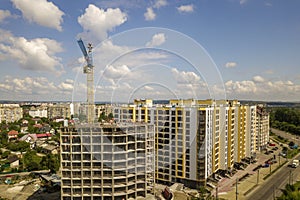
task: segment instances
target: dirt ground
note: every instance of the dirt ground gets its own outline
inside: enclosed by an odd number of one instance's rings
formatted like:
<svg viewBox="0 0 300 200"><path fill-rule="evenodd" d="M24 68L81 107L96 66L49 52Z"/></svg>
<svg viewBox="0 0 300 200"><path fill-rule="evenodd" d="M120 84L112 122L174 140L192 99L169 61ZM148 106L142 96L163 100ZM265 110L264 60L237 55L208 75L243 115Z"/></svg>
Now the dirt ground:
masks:
<svg viewBox="0 0 300 200"><path fill-rule="evenodd" d="M29 199L33 200L59 200L60 198L60 192L50 193L45 192L41 192L35 191L35 184L31 184L24 186L16 186L12 185L0 184L0 197L5 199L12 200L25 200Z"/></svg>

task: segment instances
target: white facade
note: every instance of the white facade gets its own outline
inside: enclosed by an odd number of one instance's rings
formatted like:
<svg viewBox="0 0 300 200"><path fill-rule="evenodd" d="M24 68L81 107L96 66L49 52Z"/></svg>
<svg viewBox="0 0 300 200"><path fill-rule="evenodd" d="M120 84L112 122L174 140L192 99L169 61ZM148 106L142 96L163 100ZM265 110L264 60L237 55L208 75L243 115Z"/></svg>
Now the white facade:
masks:
<svg viewBox="0 0 300 200"><path fill-rule="evenodd" d="M4 121L9 123L10 122L14 122L20 120L22 117L23 119L23 111L22 107L19 106L19 104L0 104L0 122Z"/></svg>
<svg viewBox="0 0 300 200"><path fill-rule="evenodd" d="M246 157L250 157L255 155L257 139L256 128L257 127L256 106L242 105L237 100L229 101L197 100L170 100L169 104L160 105L158 104L143 104L138 101L134 103L136 104L116 106L114 110L114 117L117 122L133 122L137 121L154 123L156 127L155 131L156 137L156 181L169 183L180 182L191 187L196 187L197 184L205 183L207 178L211 176L219 170L231 170L236 162L240 162Z"/></svg>
<svg viewBox="0 0 300 200"><path fill-rule="evenodd" d="M256 106L247 106L246 124L246 157L250 157L254 155L256 151L256 125L257 127L256 118Z"/></svg>
<svg viewBox="0 0 300 200"><path fill-rule="evenodd" d="M42 118L46 118L48 117L47 112L47 108L45 107L35 107L37 108L33 108L29 110L29 115L34 118L37 117Z"/></svg>

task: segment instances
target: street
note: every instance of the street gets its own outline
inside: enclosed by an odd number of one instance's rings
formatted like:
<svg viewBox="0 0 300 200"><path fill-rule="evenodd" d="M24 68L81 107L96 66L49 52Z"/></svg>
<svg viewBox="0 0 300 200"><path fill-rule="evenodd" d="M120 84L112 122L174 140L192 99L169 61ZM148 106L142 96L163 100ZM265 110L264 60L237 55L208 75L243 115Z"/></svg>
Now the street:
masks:
<svg viewBox="0 0 300 200"><path fill-rule="evenodd" d="M287 132L272 128L270 128L271 132L273 132L275 135L280 136L289 140L290 141L292 141L299 146L300 146L300 141L298 137L298 136L292 134Z"/></svg>
<svg viewBox="0 0 300 200"><path fill-rule="evenodd" d="M290 180L292 184L293 183L297 180L299 180L300 171L300 167L296 168L287 167L289 163L288 163L280 169L274 174L271 176L256 189L251 192L247 195L246 199L257 200L263 199L266 200L270 200L275 198L273 197L279 197L282 193L280 189L286 188L285 187L285 186ZM300 159L300 158L299 154L295 159ZM291 177L290 175L291 172Z"/></svg>

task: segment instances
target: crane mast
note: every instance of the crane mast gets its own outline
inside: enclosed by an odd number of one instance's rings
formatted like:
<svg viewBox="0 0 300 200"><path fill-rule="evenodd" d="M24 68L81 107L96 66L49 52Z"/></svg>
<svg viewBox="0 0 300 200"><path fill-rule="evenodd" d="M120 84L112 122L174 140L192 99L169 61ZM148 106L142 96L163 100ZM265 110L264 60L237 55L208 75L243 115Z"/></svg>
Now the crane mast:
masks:
<svg viewBox="0 0 300 200"><path fill-rule="evenodd" d="M82 40L83 39L80 39L77 41L82 52L87 63L87 64L83 69L83 73L87 74L87 121L89 124L94 123L95 115L94 95L94 69L92 57L92 48L93 48L91 43L88 44L88 48L86 50L86 48Z"/></svg>

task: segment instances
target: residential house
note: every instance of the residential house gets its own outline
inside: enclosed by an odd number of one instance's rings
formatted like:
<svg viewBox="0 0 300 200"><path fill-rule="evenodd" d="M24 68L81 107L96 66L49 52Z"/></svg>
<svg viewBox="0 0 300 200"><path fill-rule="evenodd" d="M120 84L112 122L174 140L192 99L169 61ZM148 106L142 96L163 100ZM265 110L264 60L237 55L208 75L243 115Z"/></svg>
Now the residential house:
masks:
<svg viewBox="0 0 300 200"><path fill-rule="evenodd" d="M19 131L12 130L8 132L8 141L17 139L19 133L17 132Z"/></svg>
<svg viewBox="0 0 300 200"><path fill-rule="evenodd" d="M57 146L56 146L49 144L44 144L40 147L42 148L42 152L46 154L58 154L59 147Z"/></svg>
<svg viewBox="0 0 300 200"><path fill-rule="evenodd" d="M30 147L32 150L35 146L35 143L37 139L37 138L36 134L26 134L28 135L24 135L24 136L20 138L20 141L26 141L24 142L30 143Z"/></svg>
<svg viewBox="0 0 300 200"><path fill-rule="evenodd" d="M21 124L21 127L20 132L23 133L27 133L28 131L28 124Z"/></svg>
<svg viewBox="0 0 300 200"><path fill-rule="evenodd" d="M10 164L10 168L18 168L20 163L19 164L19 160L18 156L14 155L12 157L11 155L8 159L8 160Z"/></svg>
<svg viewBox="0 0 300 200"><path fill-rule="evenodd" d="M37 139L40 140L44 140L51 139L51 136L53 136L49 133L43 133L41 134L36 134Z"/></svg>

